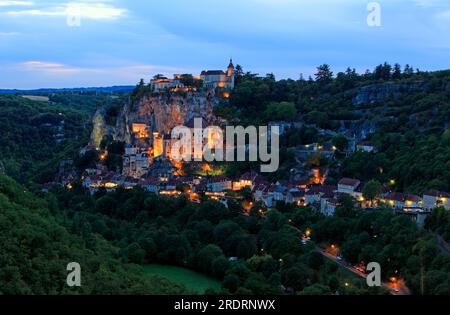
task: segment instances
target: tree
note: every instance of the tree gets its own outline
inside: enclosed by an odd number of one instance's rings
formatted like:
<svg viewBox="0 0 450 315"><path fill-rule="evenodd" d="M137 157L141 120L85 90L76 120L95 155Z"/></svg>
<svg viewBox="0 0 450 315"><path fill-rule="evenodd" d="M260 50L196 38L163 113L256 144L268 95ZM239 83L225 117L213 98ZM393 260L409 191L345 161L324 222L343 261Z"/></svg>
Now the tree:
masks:
<svg viewBox="0 0 450 315"><path fill-rule="evenodd" d="M327 295L332 293L330 287L325 285L318 284L314 284L314 285L307 287L300 292L299 294L302 295Z"/></svg>
<svg viewBox="0 0 450 315"><path fill-rule="evenodd" d="M341 252L344 258L348 261L352 263L358 263L359 257L362 247L362 245L360 241L357 236L353 236L341 247Z"/></svg>
<svg viewBox="0 0 450 315"><path fill-rule="evenodd" d="M319 168L327 165L328 163L328 159L327 161L326 157L319 153L316 153L308 157L306 164L308 168L312 169L313 168Z"/></svg>
<svg viewBox="0 0 450 315"><path fill-rule="evenodd" d="M324 261L322 254L319 253L315 251L314 251L310 253L308 257L308 266L313 269L315 270L319 270L322 265L323 265Z"/></svg>
<svg viewBox="0 0 450 315"><path fill-rule="evenodd" d="M401 79L402 73L401 67L400 64L396 63L394 66L394 68L392 74L392 79L396 80Z"/></svg>
<svg viewBox="0 0 450 315"><path fill-rule="evenodd" d="M293 121L297 115L297 111L294 103L290 102L284 102L276 103L278 102L273 102L268 105L268 106L265 112L266 119L269 121L270 120L284 120Z"/></svg>
<svg viewBox="0 0 450 315"><path fill-rule="evenodd" d="M380 194L382 185L381 184L381 183L375 180L370 180L370 181L366 183L363 189L363 197L368 200L372 203L374 199L378 197Z"/></svg>
<svg viewBox="0 0 450 315"><path fill-rule="evenodd" d="M127 257L130 262L138 264L142 264L144 261L145 255L145 251L136 243L131 243L126 250L127 254Z"/></svg>
<svg viewBox="0 0 450 315"><path fill-rule="evenodd" d="M229 262L228 261L224 256L221 256L213 260L212 265L212 271L214 276L220 278L222 278L224 275L229 266Z"/></svg>
<svg viewBox="0 0 450 315"><path fill-rule="evenodd" d="M290 268L282 273L283 282L286 287L290 287L298 291L302 290L307 286L308 282L309 274L310 270L304 265L300 264L296 264L294 267Z"/></svg>
<svg viewBox="0 0 450 315"><path fill-rule="evenodd" d="M315 110L311 110L305 117L305 120L309 123L315 124L319 127L322 128L326 128L330 126L330 122L329 115L325 112Z"/></svg>
<svg viewBox="0 0 450 315"><path fill-rule="evenodd" d="M222 256L223 256L223 254L222 250L218 246L210 244L204 247L198 252L197 259L197 263L201 270L206 273L211 274L214 272L213 267L213 262L218 258Z"/></svg>
<svg viewBox="0 0 450 315"><path fill-rule="evenodd" d="M224 288L228 289L230 292L231 293L235 293L238 288L240 284L240 282L239 277L233 274L227 274L224 279L222 284Z"/></svg>
<svg viewBox="0 0 450 315"><path fill-rule="evenodd" d="M244 72L242 66L238 64L236 67L234 72L235 76L235 85L236 85L240 84L244 75Z"/></svg>
<svg viewBox="0 0 450 315"><path fill-rule="evenodd" d="M180 82L185 86L186 86L190 87L194 85L194 79L192 75L193 74L183 74L182 76L181 74Z"/></svg>
<svg viewBox="0 0 450 315"><path fill-rule="evenodd" d="M348 141L346 137L341 134L337 134L332 140L332 143L337 149L338 150L342 152L346 150L348 147Z"/></svg>
<svg viewBox="0 0 450 315"><path fill-rule="evenodd" d="M375 69L374 75L375 79L380 80L380 79L385 80L389 80L391 77L392 66L386 62L383 64L378 65Z"/></svg>
<svg viewBox="0 0 450 315"><path fill-rule="evenodd" d="M324 64L317 67L317 72L315 75L315 77L316 81L325 84L331 82L333 77L333 73L331 70L329 65L328 64Z"/></svg>
<svg viewBox="0 0 450 315"><path fill-rule="evenodd" d="M405 78L406 76L407 78L412 76L414 74L414 70L413 67L412 67L408 64L406 64L404 71Z"/></svg>

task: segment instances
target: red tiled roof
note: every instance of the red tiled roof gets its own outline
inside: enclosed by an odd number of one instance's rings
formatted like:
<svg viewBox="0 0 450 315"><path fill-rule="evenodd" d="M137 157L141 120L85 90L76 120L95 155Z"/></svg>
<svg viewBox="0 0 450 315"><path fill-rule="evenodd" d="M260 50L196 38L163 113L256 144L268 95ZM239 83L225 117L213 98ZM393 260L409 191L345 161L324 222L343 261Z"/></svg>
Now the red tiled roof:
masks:
<svg viewBox="0 0 450 315"><path fill-rule="evenodd" d="M410 194L406 194L408 195L405 195L406 200L414 202L418 202L422 199L419 196Z"/></svg>
<svg viewBox="0 0 450 315"><path fill-rule="evenodd" d="M422 199L420 197L415 195L409 194L404 194L399 192L395 192L390 194L389 194L387 198L388 200L392 200L401 202L410 201L414 202L418 202Z"/></svg>
<svg viewBox="0 0 450 315"><path fill-rule="evenodd" d="M402 193L396 192L392 193L390 193L387 197L388 200L391 200L403 202L406 200L405 197L406 196Z"/></svg>

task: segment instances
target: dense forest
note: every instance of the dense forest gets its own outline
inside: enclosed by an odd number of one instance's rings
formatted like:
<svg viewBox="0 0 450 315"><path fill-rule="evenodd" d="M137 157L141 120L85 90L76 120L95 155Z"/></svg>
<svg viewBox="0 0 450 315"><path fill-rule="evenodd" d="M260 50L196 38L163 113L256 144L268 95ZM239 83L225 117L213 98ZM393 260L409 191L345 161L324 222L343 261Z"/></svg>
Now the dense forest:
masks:
<svg viewBox="0 0 450 315"><path fill-rule="evenodd" d="M362 279L351 276L334 263L326 260L316 249L317 244L339 244L344 258L353 263L377 261L383 266L382 274L386 278L396 275L404 277L414 293L441 294L450 292L450 254L443 252L438 248L435 236L420 229L407 217L397 216L389 209L379 209L365 212L354 208L352 200L344 200L334 217L324 217L311 208L280 205L275 209L268 211L260 204L255 204L249 215L244 215L240 204L231 202L228 208L217 202L208 202L198 205L190 204L184 196L175 200L149 193L137 188L131 191L120 189L113 193L99 192L93 196L86 195L79 186L69 191L55 191L59 213L63 214L71 232L85 238L99 234L119 248L121 257L124 261L140 264L152 263L173 264L199 271L222 280L225 292L240 294L282 294L287 292L281 288L287 288L299 294L386 294L383 290L369 289ZM312 241L304 246L300 243L300 236L307 230L312 231ZM230 261L229 257L239 257L239 261Z"/></svg>
<svg viewBox="0 0 450 315"><path fill-rule="evenodd" d="M177 294L188 293L185 289L162 278L145 276L143 270L138 266L125 263L120 259L119 248L115 247L98 234L91 234L87 237L83 238L72 233L55 218L62 216L58 213L57 202L40 199L17 184L10 178L0 175L0 250L2 254L0 260L0 294L144 294ZM82 265L82 287L70 288L66 285L67 272L66 268L67 264L74 261Z"/></svg>

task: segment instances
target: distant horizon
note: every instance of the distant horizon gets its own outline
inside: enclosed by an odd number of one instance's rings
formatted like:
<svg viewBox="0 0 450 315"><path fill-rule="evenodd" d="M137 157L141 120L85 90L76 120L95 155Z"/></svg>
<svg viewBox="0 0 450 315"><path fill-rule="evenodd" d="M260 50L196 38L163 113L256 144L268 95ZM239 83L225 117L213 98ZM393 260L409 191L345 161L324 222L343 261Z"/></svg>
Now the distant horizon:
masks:
<svg viewBox="0 0 450 315"><path fill-rule="evenodd" d="M171 76L174 74L185 74L183 73L173 73L158 73L150 74L147 78L138 78L134 83L117 84L89 86L90 85L72 86L50 87L19 88L5 88L0 86L0 91L15 91L13 90L22 91L51 90L76 89L93 89L110 88L114 88L135 87L139 82L142 79L148 84L150 80L154 75L161 74L167 76ZM286 77L279 77L274 73L269 71L269 72L263 74L261 73L254 72L250 70L251 73L256 74L262 78L268 74L274 74L277 81L282 80L299 80L301 74L303 74L305 80L309 80L308 79L310 75L314 80L314 73L310 74L299 73L298 78ZM408 65L413 66L415 72L418 69L421 71L427 72L450 71L450 68L438 69L434 69L430 70L418 68L410 64ZM363 75L367 70L374 71L375 67L385 62L384 60L382 63L379 63L373 66L373 68L366 69L362 71L358 71L358 69L355 69L359 75ZM341 70L337 71L331 67L332 73L335 78L337 73L342 72L349 68L353 69L353 67L349 66ZM404 68L408 63L403 64L399 63L402 66L402 72ZM392 66L394 66L394 63L386 62ZM189 74L195 74L194 72Z"/></svg>

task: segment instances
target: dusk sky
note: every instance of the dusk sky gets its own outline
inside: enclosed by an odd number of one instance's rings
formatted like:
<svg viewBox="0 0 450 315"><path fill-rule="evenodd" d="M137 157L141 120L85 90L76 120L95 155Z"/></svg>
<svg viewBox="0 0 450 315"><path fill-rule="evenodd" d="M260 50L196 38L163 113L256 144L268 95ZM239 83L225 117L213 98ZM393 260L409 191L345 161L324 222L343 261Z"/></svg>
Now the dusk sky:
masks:
<svg viewBox="0 0 450 315"><path fill-rule="evenodd" d="M0 1L0 88L17 88L21 89L126 85L134 85L143 77L147 82L154 74L197 73L204 69L225 69L230 57L245 70L261 74L272 72L279 78L298 78L302 72L305 77L313 74L317 65L328 62L336 73L350 66L362 72L383 62L410 64L423 70L450 69L450 0L392 0L378 1L381 6L381 27L370 27L367 23L367 4L371 1L357 0L228 0L224 1L202 0L170 0L160 1L138 0L89 0L73 2L32 0L28 1ZM68 19L68 14L76 17Z"/></svg>

